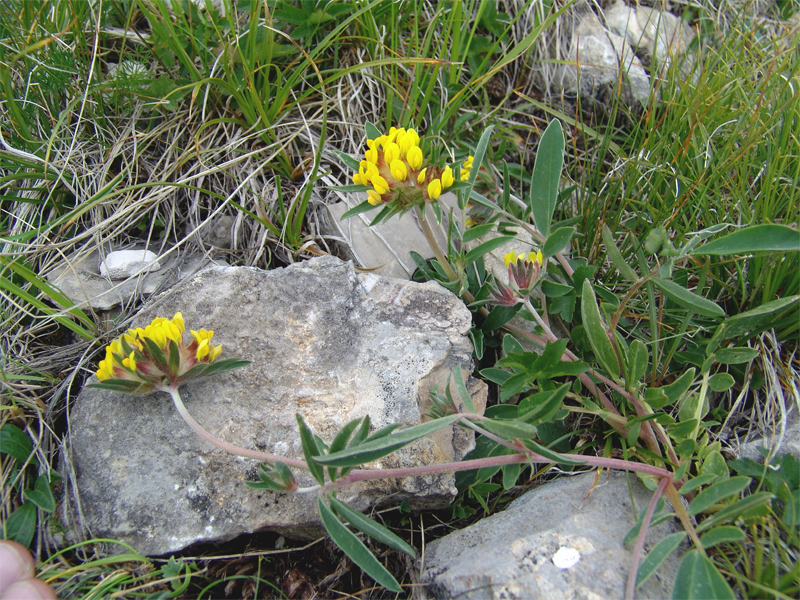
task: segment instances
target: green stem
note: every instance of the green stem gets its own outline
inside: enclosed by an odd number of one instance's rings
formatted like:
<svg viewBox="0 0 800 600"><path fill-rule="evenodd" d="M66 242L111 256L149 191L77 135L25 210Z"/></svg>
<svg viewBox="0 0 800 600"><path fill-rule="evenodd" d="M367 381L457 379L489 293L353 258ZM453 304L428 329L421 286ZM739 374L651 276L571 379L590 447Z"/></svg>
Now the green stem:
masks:
<svg viewBox="0 0 800 600"><path fill-rule="evenodd" d="M414 209L421 229L430 247L437 259L439 263L447 274L451 281L457 281L459 277L452 268L437 240L435 235L426 216L420 208L415 204ZM427 205L422 209L427 212Z"/></svg>

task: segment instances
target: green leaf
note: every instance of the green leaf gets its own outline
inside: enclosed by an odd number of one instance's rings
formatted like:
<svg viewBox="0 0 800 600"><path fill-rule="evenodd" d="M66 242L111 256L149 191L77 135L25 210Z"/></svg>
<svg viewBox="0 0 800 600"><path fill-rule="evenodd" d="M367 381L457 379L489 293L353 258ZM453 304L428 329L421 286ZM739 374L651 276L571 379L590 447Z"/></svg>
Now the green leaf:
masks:
<svg viewBox="0 0 800 600"><path fill-rule="evenodd" d="M759 353L757 349L745 347L737 347L733 348L721 348L712 353L712 358L721 364L739 364L747 362L756 358Z"/></svg>
<svg viewBox="0 0 800 600"><path fill-rule="evenodd" d="M667 536L662 539L655 545L642 562L638 570L636 580L636 587L640 586L648 580L663 563L680 545L686 537L685 532L678 532Z"/></svg>
<svg viewBox="0 0 800 600"><path fill-rule="evenodd" d="M613 263L619 271L622 276L629 281L636 282L638 278L635 272L626 261L618 248L611 232L605 223L602 228L602 235L606 246L607 252Z"/></svg>
<svg viewBox="0 0 800 600"><path fill-rule="evenodd" d="M721 543L738 542L742 543L746 541L747 537L741 528L731 525L724 525L711 530L701 536L700 540L704 549L707 549L713 546Z"/></svg>
<svg viewBox="0 0 800 600"><path fill-rule="evenodd" d="M249 365L252 361L243 360L233 357L202 365L205 369L196 378L203 378L239 368Z"/></svg>
<svg viewBox="0 0 800 600"><path fill-rule="evenodd" d="M555 118L548 126L542 135L537 151L530 185L529 203L536 227L543 236L549 237L552 218L558 197L558 188L563 167L565 142L561 123Z"/></svg>
<svg viewBox="0 0 800 600"><path fill-rule="evenodd" d="M463 259L466 265L477 260L477 259L494 250L515 239L514 236L502 236L500 237L494 238L480 244L468 252Z"/></svg>
<svg viewBox="0 0 800 600"><path fill-rule="evenodd" d="M387 436L367 441L357 447L351 447L336 453L331 453L323 457L316 458L316 462L329 466L345 467L358 465L378 459L416 440L442 428L450 425L460 419L461 415L450 415L402 430Z"/></svg>
<svg viewBox="0 0 800 600"><path fill-rule="evenodd" d="M603 368L615 379L619 379L620 374L617 356L602 320L594 291L590 282L587 278L583 281L581 311L583 324L592 349Z"/></svg>
<svg viewBox="0 0 800 600"><path fill-rule="evenodd" d="M719 305L688 290L682 286L668 279L654 278L651 281L671 300L683 307L693 311L698 314L709 317L724 317L725 313Z"/></svg>
<svg viewBox="0 0 800 600"><path fill-rule="evenodd" d="M691 549L682 559L675 577L675 582L671 596L673 600L735 600L736 597L724 578L708 557L702 554L696 549Z"/></svg>
<svg viewBox="0 0 800 600"><path fill-rule="evenodd" d="M680 489L680 494L685 495L700 487L704 486L717 480L719 476L710 472L709 474L698 476L686 482Z"/></svg>
<svg viewBox="0 0 800 600"><path fill-rule="evenodd" d="M15 541L26 547L29 547L33 539L36 529L37 518L36 507L31 503L25 502L10 515L6 521L5 526L6 539Z"/></svg>
<svg viewBox="0 0 800 600"><path fill-rule="evenodd" d="M698 533L704 531L729 520L733 520L749 512L762 507L768 508L768 506L775 497L771 492L757 492L740 499L729 505L703 521L698 525L696 529Z"/></svg>
<svg viewBox="0 0 800 600"><path fill-rule="evenodd" d="M460 368L457 368L454 374L456 387L461 401L468 413L476 413L476 409L464 382ZM448 390L449 392L449 385Z"/></svg>
<svg viewBox="0 0 800 600"><path fill-rule="evenodd" d="M362 420L360 418L352 420L341 429L334 438L329 447L329 452L337 452L346 448L351 436ZM328 467L328 474L331 481L335 480L337 471L336 467Z"/></svg>
<svg viewBox="0 0 800 600"><path fill-rule="evenodd" d="M369 201L365 201L360 204L350 209L343 214L340 220L344 220L361 213L367 212L377 207L373 205L368 202Z"/></svg>
<svg viewBox="0 0 800 600"><path fill-rule="evenodd" d="M552 232L548 237L542 248L542 253L545 259L555 255L565 249L569 244L576 231L575 227L562 227Z"/></svg>
<svg viewBox="0 0 800 600"><path fill-rule="evenodd" d="M491 136L494 126L492 125L486 128L479 139L473 158L473 163L468 180L468 185L473 186L481 166L482 166L484 158Z"/></svg>
<svg viewBox="0 0 800 600"><path fill-rule="evenodd" d="M503 489L505 490L509 490L515 485L520 473L522 469L522 463L513 463L515 464L506 465L501 468L502 473Z"/></svg>
<svg viewBox="0 0 800 600"><path fill-rule="evenodd" d="M359 163L360 161L351 156L340 151L334 149L333 152L342 163L355 172L358 173L359 169Z"/></svg>
<svg viewBox="0 0 800 600"><path fill-rule="evenodd" d="M522 441L536 437L537 427L524 422L515 420L510 421L498 420L490 420L480 420L476 424L488 431L504 439L509 440L518 439Z"/></svg>
<svg viewBox="0 0 800 600"><path fill-rule="evenodd" d="M626 382L631 386L642 380L646 373L649 362L649 353L644 343L635 339L630 344L626 352Z"/></svg>
<svg viewBox="0 0 800 600"><path fill-rule="evenodd" d="M346 193L352 193L365 192L371 188L368 186L361 184L351 184L353 185L337 186L329 186L328 189L335 191Z"/></svg>
<svg viewBox="0 0 800 600"><path fill-rule="evenodd" d="M679 401L692 385L695 375L695 368L692 367L681 375L678 379L669 385L658 388L650 388L645 391L645 402L653 408L657 410L669 404Z"/></svg>
<svg viewBox="0 0 800 600"><path fill-rule="evenodd" d="M382 586L396 593L402 593L402 587L360 540L341 523L320 496L318 500L319 511L324 526L331 538L344 553L369 576Z"/></svg>
<svg viewBox="0 0 800 600"><path fill-rule="evenodd" d="M744 476L736 476L715 483L705 489L696 496L689 505L688 512L691 515L696 515L706 510L712 506L733 495L737 494L746 488L752 480L748 477Z"/></svg>
<svg viewBox="0 0 800 600"><path fill-rule="evenodd" d="M774 326L782 317L784 313L800 302L800 295L797 295L768 302L760 306L728 318L720 324L709 343L709 350L716 348L723 340L744 337L751 337Z"/></svg>
<svg viewBox="0 0 800 600"><path fill-rule="evenodd" d="M722 237L708 242L691 254L698 255L719 255L746 254L756 252L779 252L800 251L800 231L784 225L774 224L761 224L740 229Z"/></svg>
<svg viewBox="0 0 800 600"><path fill-rule="evenodd" d="M570 387L570 383L566 383L550 393L544 392L545 399L538 403L526 412L522 412L522 406L524 399L520 404L520 413L519 418L524 421L533 424L538 424L544 422L550 421L561 407L564 399Z"/></svg>
<svg viewBox="0 0 800 600"><path fill-rule="evenodd" d="M483 224L474 226L467 229L463 234L462 240L465 244L485 235L494 229L495 225L494 223L485 223Z"/></svg>
<svg viewBox="0 0 800 600"><path fill-rule="evenodd" d="M728 373L718 373L709 378L708 385L711 390L715 392L724 392L731 388L735 383L733 376Z"/></svg>
<svg viewBox="0 0 800 600"><path fill-rule="evenodd" d="M532 440L526 440L522 443L531 450L545 458L559 464L572 465L578 465L585 464L585 461L578 456L573 457L569 455L558 453Z"/></svg>
<svg viewBox="0 0 800 600"><path fill-rule="evenodd" d="M365 132L368 139L375 139L379 138L382 134L380 130L371 122L365 122Z"/></svg>
<svg viewBox="0 0 800 600"><path fill-rule="evenodd" d="M555 298L563 296L573 291L573 286L562 284L545 279L541 284L541 289L548 298Z"/></svg>
<svg viewBox="0 0 800 600"><path fill-rule="evenodd" d="M417 556L415 549L384 526L368 518L361 513L354 510L344 503L333 497L330 498L331 507L338 515L344 519L354 527L374 539L384 544L408 555L413 558Z"/></svg>
<svg viewBox="0 0 800 600"><path fill-rule="evenodd" d="M24 463L33 452L33 445L31 439L20 429L17 426L10 423L5 423L0 429L0 453L6 454L13 457L21 463ZM36 459L32 457L31 464L38 465Z"/></svg>
<svg viewBox="0 0 800 600"><path fill-rule="evenodd" d="M39 475L36 480L33 489L27 489L23 490L23 498L35 505L42 510L48 513L52 513L56 508L55 500L52 494L47 476L45 475Z"/></svg>
<svg viewBox="0 0 800 600"><path fill-rule="evenodd" d="M297 412L296 417L298 424L304 457L310 472L320 485L324 485L324 474L323 469L315 459L322 453L318 446L314 435L309 428L301 415Z"/></svg>
<svg viewBox="0 0 800 600"><path fill-rule="evenodd" d="M131 394L133 394L140 386L138 382L116 379L109 379L98 383L88 384L87 387L102 389Z"/></svg>

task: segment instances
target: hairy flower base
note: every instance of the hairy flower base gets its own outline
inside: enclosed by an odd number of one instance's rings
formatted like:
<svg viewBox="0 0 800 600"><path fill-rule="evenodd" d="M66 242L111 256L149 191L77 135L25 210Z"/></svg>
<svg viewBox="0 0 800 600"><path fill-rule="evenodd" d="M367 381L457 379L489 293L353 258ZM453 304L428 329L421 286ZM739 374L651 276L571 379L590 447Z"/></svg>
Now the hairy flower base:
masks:
<svg viewBox="0 0 800 600"><path fill-rule="evenodd" d="M541 274L541 269L544 263L544 258L541 251L517 254L515 250L504 255L504 262L508 270L509 282L508 286L497 281L492 290L493 303L502 306L513 306L522 301L530 295Z"/></svg>
<svg viewBox="0 0 800 600"><path fill-rule="evenodd" d="M181 383L240 366L248 363L234 359L217 361L222 349L221 345L212 345L213 331L203 329L190 331L193 339L187 346L183 338L185 327L182 316L179 312L170 320L158 316L144 328L131 329L110 343L106 348L105 358L101 360L96 374L101 383L97 386L131 393L144 394L157 390L175 389Z"/></svg>

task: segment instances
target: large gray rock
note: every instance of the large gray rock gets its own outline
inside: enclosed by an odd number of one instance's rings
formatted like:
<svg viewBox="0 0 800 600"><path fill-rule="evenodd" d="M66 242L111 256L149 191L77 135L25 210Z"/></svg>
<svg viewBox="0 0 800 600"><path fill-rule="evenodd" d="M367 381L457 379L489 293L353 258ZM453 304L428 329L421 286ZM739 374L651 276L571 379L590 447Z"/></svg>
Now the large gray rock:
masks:
<svg viewBox="0 0 800 600"><path fill-rule="evenodd" d="M328 441L349 420L369 415L374 428L397 422L407 426L419 423L428 409L429 393L434 385L443 390L455 368L467 376L471 371L470 313L457 297L436 284L419 284L354 272L353 265L328 256L273 271L234 267L208 269L159 298L138 315L134 327L181 310L188 328L214 329L214 343L223 343L223 356L239 356L252 362L249 366L180 388L189 410L201 425L223 440L254 449L302 459L295 414L300 413L319 436ZM124 541L146 555L174 552L195 542L225 540L242 533L268 529L298 538L319 534L315 494L286 495L246 488L244 481L257 479L257 461L231 456L200 439L183 423L166 394L137 397L85 387L71 411L69 441L64 468L71 473L72 502L64 513L76 530ZM342 489L339 497L361 511L383 502L399 502L408 497L413 507L443 507L457 495L451 474L395 480L366 482ZM379 461L383 468L439 463L460 459L475 446L471 432L449 428ZM472 380L473 402L485 407L485 385ZM297 471L301 487L314 483L307 472Z"/></svg>
<svg viewBox="0 0 800 600"><path fill-rule="evenodd" d="M562 67L560 77L553 81L554 91L577 95L585 99L603 104L614 94L621 92L623 99L629 104L647 105L650 92L650 81L647 73L631 47L627 43L624 37L606 29L594 13L588 12L581 16L573 34L567 63ZM621 80L623 84L621 90L617 91Z"/></svg>
<svg viewBox="0 0 800 600"><path fill-rule="evenodd" d="M420 579L437 598L458 598L462 600L495 599L589 599L622 598L633 554L624 548L622 541L650 500L651 493L632 475L613 471L608 479L604 474L593 491L594 474L590 473L557 480L530 491L510 504L505 510L427 545ZM635 594L639 598L669 598L679 559L674 555ZM648 550L657 540L677 529L675 521L662 524L648 532ZM631 505L631 492L636 502L636 514Z"/></svg>

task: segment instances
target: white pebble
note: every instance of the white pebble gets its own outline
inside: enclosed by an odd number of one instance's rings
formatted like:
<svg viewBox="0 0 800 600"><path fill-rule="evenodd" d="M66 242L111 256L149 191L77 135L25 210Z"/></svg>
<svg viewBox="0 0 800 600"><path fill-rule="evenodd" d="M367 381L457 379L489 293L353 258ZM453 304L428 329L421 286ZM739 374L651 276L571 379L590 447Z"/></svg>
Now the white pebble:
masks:
<svg viewBox="0 0 800 600"><path fill-rule="evenodd" d="M148 250L120 250L111 252L105 257L100 266L100 274L114 280L125 279L141 272L158 271L161 267L156 254Z"/></svg>
<svg viewBox="0 0 800 600"><path fill-rule="evenodd" d="M555 566L560 569L569 569L576 565L580 560L580 553L575 548L567 547L560 547L554 555L552 559Z"/></svg>

